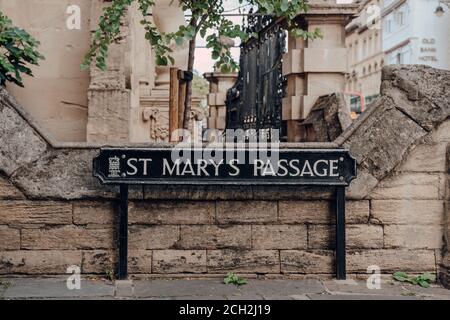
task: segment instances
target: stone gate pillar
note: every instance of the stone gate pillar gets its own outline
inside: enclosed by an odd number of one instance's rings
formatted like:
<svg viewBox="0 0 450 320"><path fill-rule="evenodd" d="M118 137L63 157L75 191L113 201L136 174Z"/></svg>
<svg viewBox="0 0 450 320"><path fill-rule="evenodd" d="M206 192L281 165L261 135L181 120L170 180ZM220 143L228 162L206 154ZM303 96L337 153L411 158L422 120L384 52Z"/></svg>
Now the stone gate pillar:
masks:
<svg viewBox="0 0 450 320"><path fill-rule="evenodd" d="M87 135L87 141L93 143L127 143L130 139L130 114L132 97L129 67L126 57L129 50L130 40L130 19L127 18L121 28L122 40L118 43L113 43L110 47L107 62L107 70L103 71L97 68L94 61L89 71L91 79L88 91L88 112ZM91 10L91 31L93 32L98 28L99 18L103 12L103 8L109 4L103 1L92 1Z"/></svg>
<svg viewBox="0 0 450 320"><path fill-rule="evenodd" d="M229 73L214 72L203 74L210 84L210 92L208 95L208 104L209 108L208 127L210 129L225 130L226 126L226 98L228 90L234 85L237 79L238 75L237 73Z"/></svg>
<svg viewBox="0 0 450 320"><path fill-rule="evenodd" d="M319 27L324 37L313 40L305 40L289 36L288 51L284 56L283 73L287 78L288 82L287 96L283 99L282 116L287 125L288 142L298 142L303 141L305 135L300 124L307 117L318 97L337 92L343 92L345 87L345 75L347 71L347 50L345 44L345 26L357 11L357 5L335 5L318 1L310 3L310 10L299 18L304 28L311 32Z"/></svg>

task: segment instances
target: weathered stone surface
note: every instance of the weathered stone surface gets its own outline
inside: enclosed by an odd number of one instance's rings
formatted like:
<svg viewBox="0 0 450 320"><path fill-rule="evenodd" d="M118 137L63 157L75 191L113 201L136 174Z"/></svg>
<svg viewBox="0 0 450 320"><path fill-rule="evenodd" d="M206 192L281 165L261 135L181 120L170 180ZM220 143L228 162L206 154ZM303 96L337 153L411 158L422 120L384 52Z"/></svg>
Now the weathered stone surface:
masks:
<svg viewBox="0 0 450 320"><path fill-rule="evenodd" d="M435 225L441 225L444 221L444 201L436 200L372 200L371 205L371 222L376 223L386 224Z"/></svg>
<svg viewBox="0 0 450 320"><path fill-rule="evenodd" d="M446 172L446 151L447 143L426 143L417 146L405 159L400 165L397 169L397 171L430 172Z"/></svg>
<svg viewBox="0 0 450 320"><path fill-rule="evenodd" d="M0 150L0 171L4 172L9 176L20 167L32 162L37 159L47 150L48 146L44 139L37 133L17 111L13 108L11 98L4 88L0 88L0 145L2 146Z"/></svg>
<svg viewBox="0 0 450 320"><path fill-rule="evenodd" d="M351 224L361 224L368 223L369 219L370 202L368 201L363 200L361 201L347 201L346 204L346 223ZM332 221L334 222L334 217Z"/></svg>
<svg viewBox="0 0 450 320"><path fill-rule="evenodd" d="M438 126L436 129L431 135L432 142L439 143L446 142L450 142L450 123L449 119Z"/></svg>
<svg viewBox="0 0 450 320"><path fill-rule="evenodd" d="M249 251L225 250L210 250L208 254L207 264L209 273L224 273L228 272L249 273L280 273L279 252L275 250L253 250Z"/></svg>
<svg viewBox="0 0 450 320"><path fill-rule="evenodd" d="M448 265L441 265L438 270L439 270L438 275L439 282L446 288L450 288L450 264L446 264Z"/></svg>
<svg viewBox="0 0 450 320"><path fill-rule="evenodd" d="M318 99L307 117L301 124L308 133L305 142L331 142L338 138L346 128L347 129L352 123L349 106L347 106L344 95L341 93L335 93L326 96L322 96Z"/></svg>
<svg viewBox="0 0 450 320"><path fill-rule="evenodd" d="M307 238L308 234L306 225L256 225L252 227L252 248L255 249L307 249Z"/></svg>
<svg viewBox="0 0 450 320"><path fill-rule="evenodd" d="M128 260L129 272L133 274L148 274L152 273L152 259L153 253L149 250L130 250Z"/></svg>
<svg viewBox="0 0 450 320"><path fill-rule="evenodd" d="M330 202L320 201L280 201L279 206L279 221L282 223L292 223L296 224L315 223L329 223L333 218L332 208Z"/></svg>
<svg viewBox="0 0 450 320"><path fill-rule="evenodd" d="M371 192L371 199L439 199L439 174L417 173L398 173L384 180Z"/></svg>
<svg viewBox="0 0 450 320"><path fill-rule="evenodd" d="M1 176L0 177L0 199L23 199L24 195L12 184L5 178Z"/></svg>
<svg viewBox="0 0 450 320"><path fill-rule="evenodd" d="M103 201L78 201L73 203L73 220L75 224L80 225L96 224L97 225L106 225L113 226L116 221L116 212L119 212L116 204L111 202Z"/></svg>
<svg viewBox="0 0 450 320"><path fill-rule="evenodd" d="M246 223L272 223L277 221L277 202L259 201L219 201L217 204L217 209L216 216L218 223L223 224Z"/></svg>
<svg viewBox="0 0 450 320"><path fill-rule="evenodd" d="M334 222L335 216L331 202L325 201L280 201L279 206L279 220L281 223L294 224L302 224L306 223L319 224L329 224ZM350 224L355 223L367 223L369 218L369 201L348 201L346 211L346 222Z"/></svg>
<svg viewBox="0 0 450 320"><path fill-rule="evenodd" d="M50 197L73 199L80 198L84 196L104 196L108 194L108 188L102 187L98 181L92 175L92 159L97 155L97 150L74 150L65 150L49 151L38 159L33 165L24 167L17 171L11 179L15 183L23 187L26 191L28 196L35 198ZM46 182L42 183L44 179Z"/></svg>
<svg viewBox="0 0 450 320"><path fill-rule="evenodd" d="M280 251L281 269L281 273L290 273L313 274L317 273L320 274L326 274L334 272L334 253L331 251L310 251L290 250L285 251Z"/></svg>
<svg viewBox="0 0 450 320"><path fill-rule="evenodd" d="M12 182L21 187L26 193L28 197L40 199L43 198L77 199L97 197L106 198L118 198L118 187L110 186L102 186L98 180L92 176L92 159L100 152L94 148L90 149L62 149L52 150L47 152L31 165L22 167L15 172L11 179ZM142 186L135 186L130 189L130 199L143 199L143 190Z"/></svg>
<svg viewBox="0 0 450 320"><path fill-rule="evenodd" d="M272 200L276 201L281 200L317 200L332 199L334 196L334 188L329 188L322 186L284 186L269 185L265 186L252 186L253 192L253 200Z"/></svg>
<svg viewBox="0 0 450 320"><path fill-rule="evenodd" d="M91 251L83 251L82 268L82 273L87 274L100 274L108 277L116 272L118 255L117 251L105 250L93 250ZM128 255L128 269L130 274L152 274L152 251L148 250L129 250Z"/></svg>
<svg viewBox="0 0 450 320"><path fill-rule="evenodd" d="M439 225L426 226L420 225L389 225L384 227L384 238L385 248L396 248L419 249L441 249L443 245L443 240L444 234L443 227Z"/></svg>
<svg viewBox="0 0 450 320"><path fill-rule="evenodd" d="M206 251L202 250L154 250L153 253L153 273L206 273Z"/></svg>
<svg viewBox="0 0 450 320"><path fill-rule="evenodd" d="M71 226L64 226L62 227L56 227L45 229L26 229L22 230L22 248L27 250L42 249L49 250L58 249L62 250L77 249L111 249L116 247L113 238L114 232L112 228L96 229L89 229L81 227Z"/></svg>
<svg viewBox="0 0 450 320"><path fill-rule="evenodd" d="M113 272L114 274L115 268L115 263L117 260L115 251L99 250L92 250L88 251L82 251L82 273L87 274L101 274L106 276L108 273Z"/></svg>
<svg viewBox="0 0 450 320"><path fill-rule="evenodd" d="M87 141L95 143L113 143L115 142L126 143L130 141L130 118L131 114L130 110L131 90L115 88L100 89L90 86L87 94L89 103L89 117L87 125Z"/></svg>
<svg viewBox="0 0 450 320"><path fill-rule="evenodd" d="M365 199L376 186L379 182L374 176L370 174L367 168L358 168L357 179L353 180L348 189L347 194L347 199Z"/></svg>
<svg viewBox="0 0 450 320"><path fill-rule="evenodd" d="M442 173L440 174L439 175L439 199L445 200L446 199L450 199L450 198L448 195L450 188L450 174Z"/></svg>
<svg viewBox="0 0 450 320"><path fill-rule="evenodd" d="M223 249L227 248L244 249L250 249L252 241L251 236L251 226L230 226L181 226L180 238L176 245L180 249Z"/></svg>
<svg viewBox="0 0 450 320"><path fill-rule="evenodd" d="M174 248L180 236L180 227L176 226L147 226L143 227L139 226L134 226L129 228L129 248L135 250L160 249L169 249Z"/></svg>
<svg viewBox="0 0 450 320"><path fill-rule="evenodd" d="M383 227L375 225L346 225L346 234L347 248L351 249L352 248L366 248L370 249L383 248ZM308 249L335 249L335 226L317 225L310 225L308 228Z"/></svg>
<svg viewBox="0 0 450 320"><path fill-rule="evenodd" d="M381 88L382 95L390 97L395 101L396 107L406 113L418 123L425 128L429 130L433 128L436 124L441 122L450 116L450 94L448 89L450 86L450 72L425 66L414 65L412 66L392 66L386 67L383 71L383 80Z"/></svg>
<svg viewBox="0 0 450 320"><path fill-rule="evenodd" d="M385 98L381 98L375 104L371 106L372 110L369 117L363 117L355 123L355 128L351 135L346 139L342 145L350 149L352 155L357 159L358 163L361 168L367 168L369 173L377 179L381 180L401 161L407 152L409 147L418 139L425 135L426 131L418 125L412 120L394 107L391 101Z"/></svg>
<svg viewBox="0 0 450 320"><path fill-rule="evenodd" d="M186 225L205 224L211 224L214 222L215 214L215 203L208 201L148 201L146 202L132 202L129 207L129 223L134 224L182 224Z"/></svg>
<svg viewBox="0 0 450 320"><path fill-rule="evenodd" d="M227 186L222 186L144 186L144 198L147 200L249 200L253 198L252 189L246 186Z"/></svg>
<svg viewBox="0 0 450 320"><path fill-rule="evenodd" d="M435 254L433 250L395 250L389 249L387 250L367 250L359 252L348 252L347 257L347 272L361 272L366 273L369 266L374 265L381 267L381 273L386 273L396 271L414 272L433 271L436 269L435 260Z"/></svg>
<svg viewBox="0 0 450 320"><path fill-rule="evenodd" d="M10 224L14 223L21 224L68 224L72 222L72 206L70 203L62 202L36 201L0 201L0 223L5 224Z"/></svg>
<svg viewBox="0 0 450 320"><path fill-rule="evenodd" d="M20 230L0 225L0 250L16 250L20 249Z"/></svg>
<svg viewBox="0 0 450 320"><path fill-rule="evenodd" d="M6 251L0 252L0 274L26 274L28 275L43 274L49 275L54 274L66 274L67 267L74 265L81 266L82 256L81 251L62 251L59 250L55 251Z"/></svg>

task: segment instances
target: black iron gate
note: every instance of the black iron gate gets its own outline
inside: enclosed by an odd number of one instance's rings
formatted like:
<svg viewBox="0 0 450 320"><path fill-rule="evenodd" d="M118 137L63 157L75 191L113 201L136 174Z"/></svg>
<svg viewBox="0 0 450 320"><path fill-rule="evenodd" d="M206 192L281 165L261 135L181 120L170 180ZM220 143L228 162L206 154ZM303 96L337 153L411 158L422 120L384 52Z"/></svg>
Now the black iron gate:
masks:
<svg viewBox="0 0 450 320"><path fill-rule="evenodd" d="M282 57L286 49L286 33L282 26L270 16L253 15L249 17L246 32L253 35L249 40L241 45L240 68L237 82L227 93L227 129L254 129L258 131L262 129L282 129L282 99L285 93L286 81L282 74Z"/></svg>

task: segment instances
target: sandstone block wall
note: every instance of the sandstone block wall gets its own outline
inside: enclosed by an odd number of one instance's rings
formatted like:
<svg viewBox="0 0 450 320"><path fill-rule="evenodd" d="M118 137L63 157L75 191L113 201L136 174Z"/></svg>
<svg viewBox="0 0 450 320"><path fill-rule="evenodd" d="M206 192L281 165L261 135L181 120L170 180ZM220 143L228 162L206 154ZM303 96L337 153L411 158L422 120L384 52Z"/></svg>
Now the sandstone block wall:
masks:
<svg viewBox="0 0 450 320"><path fill-rule="evenodd" d="M332 211L332 202L328 200L305 200L294 199L281 201L241 200L134 200L130 204L129 249L130 272L135 274L224 273L231 271L242 273L297 274L333 274L334 256L334 217ZM114 269L116 233L117 202L102 200L50 201L46 200L34 201L25 199L19 191L2 178L0 199L0 274L64 274L67 266L74 264L81 266L84 273L93 274L105 274L109 270ZM402 205L402 201L376 200L354 200L347 203L347 222L348 272L353 273L364 273L369 265L379 265L385 273L400 270L417 272L424 271L435 271L442 252L443 218L443 203L438 200L418 200L419 208L414 209ZM409 208L411 215L427 214L427 222L419 224L405 220ZM390 210L394 210L395 217L383 221L383 215L389 215ZM428 205L432 210L419 211Z"/></svg>
<svg viewBox="0 0 450 320"><path fill-rule="evenodd" d="M385 274L396 271L419 272L447 272L448 258L445 236L448 232L448 217L443 210L448 196L447 184L446 149L450 141L448 92L449 73L423 67L395 67L385 69L383 96L333 143L314 145L295 144L282 147L333 147L346 146L358 161L359 177L352 185L348 193L347 212L347 269L350 274L365 273L369 266L377 264ZM334 241L333 192L329 189L272 186L260 187L203 186L191 187L163 186L138 186L131 189L130 216L130 272L135 275L169 276L174 275L220 275L230 271L249 274L318 275L334 275ZM84 274L104 275L114 269L117 256L116 244L117 188L101 186L92 176L92 158L98 153L98 147L85 145L55 145L42 130L32 122L10 95L2 90L0 99L0 274L20 274L25 275L64 274L68 265L80 265ZM415 83L417 79L427 79L427 84ZM421 113L416 110L420 107L427 109Z"/></svg>

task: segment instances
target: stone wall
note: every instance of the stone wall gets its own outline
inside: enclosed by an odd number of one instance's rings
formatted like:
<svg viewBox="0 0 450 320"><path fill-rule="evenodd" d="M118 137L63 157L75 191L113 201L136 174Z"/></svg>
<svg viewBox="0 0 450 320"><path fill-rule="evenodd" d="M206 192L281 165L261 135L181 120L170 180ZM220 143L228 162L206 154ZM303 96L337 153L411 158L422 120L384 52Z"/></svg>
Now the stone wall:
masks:
<svg viewBox="0 0 450 320"><path fill-rule="evenodd" d="M385 68L383 79L383 96L333 143L315 144L288 144L281 147L309 148L346 146L358 161L359 177L350 187L347 205L347 269L350 274L365 274L368 266L379 265L383 273L402 271L417 273L426 271L437 272L445 253L444 238L446 227L444 214L446 171L446 147L450 141L449 100L449 72L414 66ZM248 274L331 276L334 272L334 257L332 191L325 189L290 187L200 187L147 186L132 188L130 207L130 272L135 275L169 276L182 274L217 275L231 271ZM80 265L84 274L104 274L114 268L116 256L117 189L100 185L91 175L92 158L98 153L98 146L58 144L33 122L16 101L3 90L0 95L0 274L65 274L67 265Z"/></svg>

